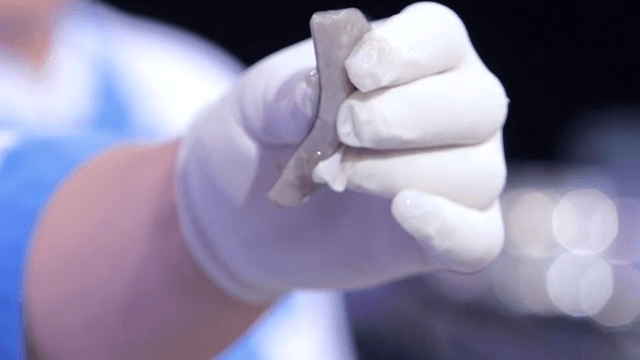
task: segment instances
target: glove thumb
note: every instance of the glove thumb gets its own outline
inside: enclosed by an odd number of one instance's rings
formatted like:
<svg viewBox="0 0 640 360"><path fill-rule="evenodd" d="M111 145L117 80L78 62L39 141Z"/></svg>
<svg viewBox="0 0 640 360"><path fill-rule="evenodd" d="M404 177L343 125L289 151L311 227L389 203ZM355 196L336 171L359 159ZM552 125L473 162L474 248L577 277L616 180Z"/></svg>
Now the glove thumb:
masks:
<svg viewBox="0 0 640 360"><path fill-rule="evenodd" d="M319 83L316 69L316 63L312 40L307 40L277 52L260 61L248 69L241 77L230 95L240 109L241 121L248 133L257 140L265 144L282 145L298 145L308 133L315 118L319 100Z"/></svg>
<svg viewBox="0 0 640 360"><path fill-rule="evenodd" d="M307 40L273 54L257 63L244 72L227 94L220 100L200 112L183 140L177 163L177 171L183 182L195 182L187 186L201 191L211 187L223 192L237 204L243 203L253 191L265 193L277 178L282 167L300 141L305 137L313 123L319 96L318 78L314 76L315 60L312 41Z"/></svg>

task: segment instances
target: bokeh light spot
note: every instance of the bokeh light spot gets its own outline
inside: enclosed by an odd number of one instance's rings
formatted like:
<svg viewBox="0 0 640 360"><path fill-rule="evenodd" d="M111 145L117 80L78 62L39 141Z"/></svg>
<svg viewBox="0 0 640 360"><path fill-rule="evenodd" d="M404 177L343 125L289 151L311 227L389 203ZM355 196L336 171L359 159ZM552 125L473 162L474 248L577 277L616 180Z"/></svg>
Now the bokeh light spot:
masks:
<svg viewBox="0 0 640 360"><path fill-rule="evenodd" d="M548 195L538 191L529 191L516 198L505 214L505 221L507 236L507 240L505 246L509 252L531 258L538 258L550 255L554 250L557 245L553 231L552 224L552 215L555 203Z"/></svg>
<svg viewBox="0 0 640 360"><path fill-rule="evenodd" d="M600 311L613 295L613 272L610 265L598 255L582 256L567 252L556 259L549 269L547 276L547 291L551 300L560 310L569 315L578 317L592 315Z"/></svg>
<svg viewBox="0 0 640 360"><path fill-rule="evenodd" d="M559 243L573 253L583 255L598 254L605 250L614 240L618 232L618 216L615 204L603 193L594 189L571 191L563 197L556 206L552 214L553 231Z"/></svg>

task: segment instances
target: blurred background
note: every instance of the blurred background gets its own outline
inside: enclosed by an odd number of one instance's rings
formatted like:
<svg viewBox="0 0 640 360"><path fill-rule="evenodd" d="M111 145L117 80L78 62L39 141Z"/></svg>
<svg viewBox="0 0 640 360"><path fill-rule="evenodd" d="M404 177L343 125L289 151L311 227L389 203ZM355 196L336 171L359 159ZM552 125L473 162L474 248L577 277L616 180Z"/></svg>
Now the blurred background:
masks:
<svg viewBox="0 0 640 360"><path fill-rule="evenodd" d="M346 312L359 359L640 359L640 232L640 187L637 180L640 174L640 27L633 2L616 0L593 2L570 0L515 1L509 0L480 1L442 0L444 4L456 11L465 23L479 55L503 83L511 100L504 136L509 172L508 185L502 200L506 229L506 249L491 267L473 276L443 273L420 276L381 287L346 294ZM392 16L412 1L269 1L239 0L223 3L206 0L108 0L108 4L131 13L180 27L220 45L246 65L286 46L309 37L308 20L314 11L357 6L372 19ZM296 324L300 330L322 321ZM296 311L307 312L306 307L298 306ZM194 87L193 96L203 96ZM191 94L180 101L189 103ZM189 105L185 115L195 107Z"/></svg>
<svg viewBox="0 0 640 360"><path fill-rule="evenodd" d="M502 81L511 100L504 136L510 178L502 201L506 228L506 249L495 264L476 275L436 274L417 277L378 288L346 294L347 312L360 359L640 359L640 261L640 208L638 179L640 172L640 29L632 1L483 1L443 0L464 20L474 44L483 61ZM309 37L308 20L314 11L356 6L374 20L398 13L409 1L283 1L275 3L255 0L239 0L222 5L211 1L182 0L128 1L111 0L112 5L184 27L220 44L247 65L283 47Z"/></svg>

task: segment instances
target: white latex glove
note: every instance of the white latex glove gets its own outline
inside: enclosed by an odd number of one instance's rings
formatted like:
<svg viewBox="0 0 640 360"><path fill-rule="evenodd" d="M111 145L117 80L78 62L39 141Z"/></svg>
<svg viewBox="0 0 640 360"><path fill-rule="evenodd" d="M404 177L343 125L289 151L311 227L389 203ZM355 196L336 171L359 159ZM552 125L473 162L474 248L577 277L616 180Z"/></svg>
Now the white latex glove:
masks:
<svg viewBox="0 0 640 360"><path fill-rule="evenodd" d="M194 258L215 283L232 295L248 302L268 301L294 288L320 288L357 289L436 269L475 271L487 265L502 250L503 228L498 199L505 182L506 170L502 148L501 129L506 116L508 102L501 84L482 63L473 49L462 21L449 9L436 3L417 3L378 25L359 42L346 64L351 81L360 89L342 104L337 124L342 141L350 146L344 152L328 159L316 168L314 179L330 184L338 193L325 186L296 208L281 208L268 200L266 194L295 149L312 125L318 93L317 84L309 73L316 66L312 42L306 41L276 53L248 69L226 97L201 113L185 138L178 159L178 202L183 229Z"/></svg>

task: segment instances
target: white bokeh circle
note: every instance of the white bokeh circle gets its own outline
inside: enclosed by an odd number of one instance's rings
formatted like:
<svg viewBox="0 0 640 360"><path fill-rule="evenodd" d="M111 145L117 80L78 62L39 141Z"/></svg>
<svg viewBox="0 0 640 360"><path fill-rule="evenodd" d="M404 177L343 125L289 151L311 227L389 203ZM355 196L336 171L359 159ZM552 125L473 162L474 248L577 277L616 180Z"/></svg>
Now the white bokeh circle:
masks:
<svg viewBox="0 0 640 360"><path fill-rule="evenodd" d="M556 259L547 272L547 290L550 300L565 314L577 317L594 315L602 309L612 296L613 290L613 271L610 265L598 255L583 256L568 252Z"/></svg>
<svg viewBox="0 0 640 360"><path fill-rule="evenodd" d="M583 189L567 193L558 203L553 211L552 218L553 230L558 242L568 250L579 255L588 255L601 253L613 242L618 232L618 216L616 206L606 195L596 189Z"/></svg>

